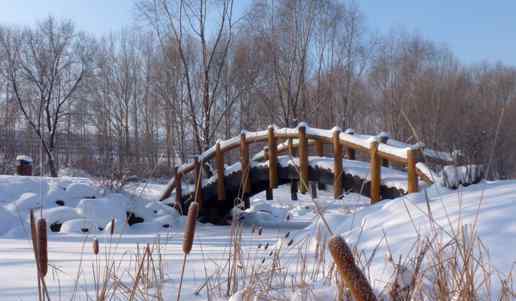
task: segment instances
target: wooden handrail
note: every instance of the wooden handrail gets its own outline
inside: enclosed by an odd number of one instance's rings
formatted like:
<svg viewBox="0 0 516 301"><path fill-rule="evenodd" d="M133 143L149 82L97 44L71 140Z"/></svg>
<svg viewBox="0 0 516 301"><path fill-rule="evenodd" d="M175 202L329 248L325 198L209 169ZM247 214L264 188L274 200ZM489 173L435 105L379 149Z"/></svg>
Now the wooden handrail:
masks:
<svg viewBox="0 0 516 301"><path fill-rule="evenodd" d="M308 183L302 181L308 181L308 144L316 144L317 155L321 154L324 144L330 144L334 146L338 142L342 146L346 148L349 159L354 159L355 151L370 155L371 159L385 160L407 166L409 181L408 187L409 192L417 191L417 176L421 177L426 182L432 183L430 179L414 165L418 160L413 154L411 147L399 147L383 143L374 137L364 138L349 131L341 132L337 129L322 129L310 128L303 123L296 128L278 128L271 126L267 130L251 132L243 131L240 135L227 140L221 141L198 156L195 161L178 166L175 177L170 181L160 199L162 200L169 197L174 189L180 186L181 178L185 175L193 171L198 175L203 164L214 158L217 158L217 172L218 178L224 174L220 170L224 165L224 153L240 148L242 168L246 168L246 192L250 192L249 153L249 145L255 143L267 143L269 149L273 148L273 162L278 155L288 151L292 152L295 148L299 148L301 177L301 192ZM270 172L272 188L277 186L277 170ZM224 184L218 184L218 198L224 197ZM291 145L282 143L278 145L277 140L293 141ZM375 178L379 171L371 170L372 176L375 172ZM371 190L372 196L378 192ZM202 201L202 194L198 196ZM176 202L180 201L176 196ZM334 135L338 131L337 137Z"/></svg>

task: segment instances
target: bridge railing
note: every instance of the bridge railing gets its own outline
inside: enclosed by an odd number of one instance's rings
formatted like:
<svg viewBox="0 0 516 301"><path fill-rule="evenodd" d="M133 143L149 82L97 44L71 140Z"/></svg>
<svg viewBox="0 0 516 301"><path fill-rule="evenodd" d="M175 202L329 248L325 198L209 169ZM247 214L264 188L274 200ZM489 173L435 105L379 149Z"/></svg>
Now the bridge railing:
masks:
<svg viewBox="0 0 516 301"><path fill-rule="evenodd" d="M305 193L308 188L309 165L308 158L308 144L314 144L318 155L322 156L325 144L332 144L334 161L334 194L336 198L342 196L342 176L343 172L342 163L345 151L348 159L354 160L356 152L368 154L370 164L370 196L373 203L381 199L380 191L381 183L381 166L386 165L390 162L405 166L407 171L407 193L417 192L419 177L426 182L431 183L432 181L426 172L427 167L418 162L422 156L422 149L420 145L401 147L387 144L385 139L380 136L369 136L355 135L350 129L344 132L337 128L331 130L312 128L301 122L296 128L278 128L271 126L266 130L252 132L242 131L240 135L224 141L218 141L215 145L198 156L192 162L176 167L176 175L169 183L159 200L167 199L176 189L176 204L181 204L181 182L184 175L193 172L196 180L196 197L198 202L202 204L201 181L201 165L215 158L217 189L217 196L219 200L225 200L224 173L224 157L227 152L239 148L242 178L243 192L250 192L250 162L249 145L256 143L267 143L265 156L269 163L269 185L271 189L276 188L278 183L278 155L297 149L299 158L299 174L300 191ZM278 145L278 140L288 141Z"/></svg>

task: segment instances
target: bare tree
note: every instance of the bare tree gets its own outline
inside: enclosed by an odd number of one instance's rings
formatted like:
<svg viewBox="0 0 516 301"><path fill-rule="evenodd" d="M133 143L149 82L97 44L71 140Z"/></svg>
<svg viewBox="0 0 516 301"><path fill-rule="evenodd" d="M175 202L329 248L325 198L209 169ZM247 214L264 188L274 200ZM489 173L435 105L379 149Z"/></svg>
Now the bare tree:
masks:
<svg viewBox="0 0 516 301"><path fill-rule="evenodd" d="M0 35L0 44L6 55L4 65L9 83L23 115L39 138L47 159L47 163L51 176L57 176L57 169L54 156L54 152L56 148L56 136L62 117L66 115L66 103L73 100L75 92L90 68L89 58L91 57L90 49L84 46L84 36L75 32L73 24L69 21L57 22L54 18L50 17L33 30L29 29L22 30L14 29L4 29Z"/></svg>
<svg viewBox="0 0 516 301"><path fill-rule="evenodd" d="M233 22L233 0L223 0L211 5L211 1L203 0L189 1L183 0L179 1L161 0L144 0L139 3L139 9L155 29L163 45L167 45L166 41L174 41L172 45L176 46L183 66L182 70L185 79L187 107L196 147L200 151L207 149L214 140L216 132L222 120L222 114L216 114L216 96L219 92L223 71L231 42ZM191 55L197 53L197 58ZM231 104L227 105L226 109L230 108ZM208 18L211 22L208 27Z"/></svg>

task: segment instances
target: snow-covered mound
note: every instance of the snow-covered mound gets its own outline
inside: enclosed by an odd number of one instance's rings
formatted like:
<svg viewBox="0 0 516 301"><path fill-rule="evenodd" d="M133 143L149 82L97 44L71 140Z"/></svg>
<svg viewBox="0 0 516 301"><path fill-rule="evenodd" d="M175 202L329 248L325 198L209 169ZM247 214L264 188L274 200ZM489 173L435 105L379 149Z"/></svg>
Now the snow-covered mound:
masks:
<svg viewBox="0 0 516 301"><path fill-rule="evenodd" d="M151 196L156 194L156 190L162 191L162 185L157 184L147 185L140 187L133 183L130 190L120 193L109 193L98 187L92 180L85 178L63 177L55 178L39 177L7 176L1 175L0 180L0 236L13 237L23 237L29 233L28 227L30 210L34 209L36 217L42 216L47 219L50 233L87 233L110 232L112 219L115 219L115 233L153 233L161 231L169 231L182 223L182 219L172 207L151 200Z"/></svg>
<svg viewBox="0 0 516 301"><path fill-rule="evenodd" d="M397 260L401 257L406 259L413 251L415 242L427 238L431 241L450 241L465 229L475 229L482 245L488 250L489 262L494 268L492 283L494 292L499 291L500 287L499 275L508 275L514 268L516 257L513 251L516 247L516 181L499 181L495 182L485 182L453 190L434 185L422 192L384 201L349 214L344 213L340 210L327 210L324 215L324 221L320 218L308 227L294 234L297 241L315 237L321 233L329 237L328 225L333 234L340 234L352 245L365 254L365 259L374 254L368 273L377 290L381 290L392 277L393 273L392 264L386 263L386 258L393 258Z"/></svg>

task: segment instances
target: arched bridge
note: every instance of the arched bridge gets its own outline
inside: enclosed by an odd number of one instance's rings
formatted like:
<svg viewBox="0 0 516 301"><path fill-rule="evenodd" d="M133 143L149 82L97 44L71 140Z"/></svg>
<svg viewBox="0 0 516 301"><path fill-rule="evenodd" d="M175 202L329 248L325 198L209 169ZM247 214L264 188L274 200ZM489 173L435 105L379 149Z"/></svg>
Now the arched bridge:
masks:
<svg viewBox="0 0 516 301"><path fill-rule="evenodd" d="M176 174L160 197L161 201L174 196L172 203L184 213L188 203L194 200L199 201L201 208L200 216L211 222L219 222L236 205L249 206L248 198L266 189L268 197L272 198L274 188L287 183L292 184L293 194L298 189L302 194L308 190L310 181L333 187L334 198L340 198L344 191L358 192L369 197L373 203L386 198L391 198L420 190L420 181L432 183L430 170L421 162L424 150L418 145L409 145L390 139L384 135L374 136L356 135L350 130L343 132L337 128L329 130L311 128L302 123L296 128L277 128L270 126L267 130L254 132L242 132L239 136L220 142L195 158L193 162L185 164L176 168ZM215 174L206 180L202 178L203 164L214 160ZM228 167L225 163L226 154L239 150L239 160ZM196 185L185 185L183 178L191 172ZM256 155L250 158L250 147L264 145ZM443 159L433 155L436 160Z"/></svg>

